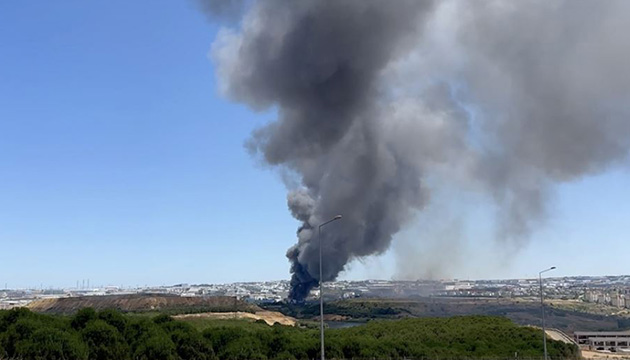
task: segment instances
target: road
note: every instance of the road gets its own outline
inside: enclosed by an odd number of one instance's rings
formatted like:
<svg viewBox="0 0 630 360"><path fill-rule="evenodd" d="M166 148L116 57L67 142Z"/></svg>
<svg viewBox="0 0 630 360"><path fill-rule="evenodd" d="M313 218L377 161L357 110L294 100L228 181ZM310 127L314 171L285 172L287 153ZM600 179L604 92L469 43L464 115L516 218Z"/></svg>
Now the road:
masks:
<svg viewBox="0 0 630 360"><path fill-rule="evenodd" d="M546 329L545 331L548 337L552 339L557 341L561 341L570 344L575 344L574 340L562 331L555 329Z"/></svg>

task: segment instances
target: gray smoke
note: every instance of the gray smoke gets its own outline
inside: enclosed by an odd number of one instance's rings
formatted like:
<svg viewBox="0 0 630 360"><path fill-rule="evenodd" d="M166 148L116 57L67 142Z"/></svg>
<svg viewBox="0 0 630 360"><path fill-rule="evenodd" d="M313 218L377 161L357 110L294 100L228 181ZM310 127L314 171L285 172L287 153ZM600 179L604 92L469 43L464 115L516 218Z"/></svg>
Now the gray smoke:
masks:
<svg viewBox="0 0 630 360"><path fill-rule="evenodd" d="M211 20L225 20L232 21L236 19L240 16L242 10L245 6L246 0L203 0L198 2L200 6L202 11L209 16Z"/></svg>
<svg viewBox="0 0 630 360"><path fill-rule="evenodd" d="M258 110L275 108L279 119L256 131L248 146L269 164L288 172L297 186L290 186L288 204L292 215L302 223L297 232L298 241L287 253L293 271L291 299L302 300L319 281L317 225L340 213L345 218L326 227L321 239L325 259L323 280L333 280L350 260L386 251L394 235L428 203L430 191L445 181L486 194L499 206L497 238L518 244L545 219L547 197L554 184L597 173L626 160L630 143L627 101L630 96L630 47L624 36L630 29L629 1L586 1L474 2L444 1L437 4L427 1L332 0L268 1L250 3L237 29L223 28L211 50L223 93Z"/></svg>

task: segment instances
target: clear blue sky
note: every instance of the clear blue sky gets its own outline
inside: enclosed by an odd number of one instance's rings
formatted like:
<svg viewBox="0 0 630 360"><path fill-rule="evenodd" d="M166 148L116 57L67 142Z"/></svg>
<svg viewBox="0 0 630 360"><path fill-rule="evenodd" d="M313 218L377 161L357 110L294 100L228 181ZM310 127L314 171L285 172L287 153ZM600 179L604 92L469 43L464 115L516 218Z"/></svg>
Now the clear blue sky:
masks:
<svg viewBox="0 0 630 360"><path fill-rule="evenodd" d="M0 2L0 286L73 286L77 280L90 278L92 284L134 285L287 279L289 274L284 252L294 242L296 224L286 209L285 190L278 176L251 159L242 145L253 129L272 119L274 114L257 114L218 97L213 67L207 55L218 28L199 12L192 1L151 0L94 2L81 0L51 1L20 0ZM564 186L557 191L549 224L534 235L529 245L504 261L508 265L475 271L481 260L451 275L462 278L532 276L550 263L559 266L558 275L630 273L630 177L627 164L624 169ZM393 252L352 265L343 278L389 278L396 272ZM478 259L496 258L484 221L486 215L474 218L480 221L466 236L467 249ZM414 225L403 236L413 236Z"/></svg>

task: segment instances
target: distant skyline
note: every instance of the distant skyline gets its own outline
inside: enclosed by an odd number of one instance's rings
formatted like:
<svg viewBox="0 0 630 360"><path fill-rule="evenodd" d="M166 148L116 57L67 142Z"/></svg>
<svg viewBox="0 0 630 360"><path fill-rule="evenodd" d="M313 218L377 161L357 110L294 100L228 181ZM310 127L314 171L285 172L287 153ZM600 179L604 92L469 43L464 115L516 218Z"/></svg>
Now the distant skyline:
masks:
<svg viewBox="0 0 630 360"><path fill-rule="evenodd" d="M26 290L42 291L72 289L93 291L97 294L104 289L109 288L114 288L122 290L144 290L154 288L161 288L196 287L215 286L220 289L226 286L236 286L240 284L286 283L290 281L286 279L274 280L250 281L219 283L185 283L163 284L147 284L125 285L107 284L109 285L88 283L86 279L82 279L73 286L58 287L46 286L43 283L36 287L22 288L13 288L0 286L0 289L5 290L21 291ZM337 280L330 283L342 283L351 284L371 282L409 283L438 282L443 284L454 283L469 283L473 284L481 282L496 283L504 281L514 281L529 280L530 287L534 283L534 290L538 285L538 277L532 277L530 278L508 278L486 279L459 279L409 280L383 279ZM588 279L587 281L594 279L610 278L615 279L624 278L630 276L630 274L622 274L618 275L607 275L591 276L587 275L569 276L548 276L544 277L545 281L556 281L564 279ZM611 290L614 292L617 281L609 284ZM590 286L582 281L581 286ZM599 291L596 286L592 291ZM546 287L551 285L547 282Z"/></svg>
<svg viewBox="0 0 630 360"><path fill-rule="evenodd" d="M250 157L244 145L253 130L274 119L273 112L257 113L219 96L212 62L207 55L218 30L190 1L112 1L101 3L74 0L61 3L26 0L0 3L0 255L0 287L6 283L10 288L69 287L86 278L94 285L168 285L180 283L219 283L289 279L289 264L284 253L295 241L297 222L289 214L281 175ZM353 261L339 279L457 278L475 279L532 278L549 266L559 267L548 277L630 274L630 164L626 162L602 174L572 181L555 189L547 221L516 248L495 243L492 224L495 207L481 195L457 190L435 194L426 210L394 238L393 247L381 255ZM432 264L432 252L452 252L452 263ZM441 248L442 236L456 238L457 248ZM444 215L442 224L426 223L427 214Z"/></svg>

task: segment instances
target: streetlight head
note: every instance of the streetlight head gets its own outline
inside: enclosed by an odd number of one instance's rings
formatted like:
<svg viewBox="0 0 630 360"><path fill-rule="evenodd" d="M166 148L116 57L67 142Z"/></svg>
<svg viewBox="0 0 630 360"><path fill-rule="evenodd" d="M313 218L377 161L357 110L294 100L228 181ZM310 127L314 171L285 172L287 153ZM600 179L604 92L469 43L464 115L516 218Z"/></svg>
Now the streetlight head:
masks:
<svg viewBox="0 0 630 360"><path fill-rule="evenodd" d="M554 266L549 269L552 270L556 269L556 267Z"/></svg>
<svg viewBox="0 0 630 360"><path fill-rule="evenodd" d="M337 215L332 219L337 220L342 218L342 215Z"/></svg>

